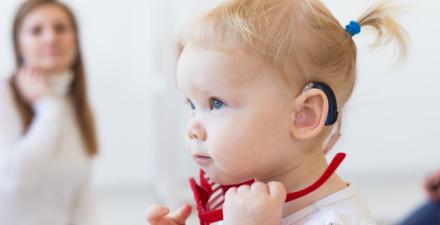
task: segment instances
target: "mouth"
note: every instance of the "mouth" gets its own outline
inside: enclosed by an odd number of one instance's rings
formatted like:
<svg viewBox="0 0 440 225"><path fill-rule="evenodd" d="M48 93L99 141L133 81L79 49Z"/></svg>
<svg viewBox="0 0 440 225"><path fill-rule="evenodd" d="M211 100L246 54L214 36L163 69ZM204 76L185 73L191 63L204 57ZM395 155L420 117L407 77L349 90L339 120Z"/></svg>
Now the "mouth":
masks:
<svg viewBox="0 0 440 225"><path fill-rule="evenodd" d="M60 56L62 53L63 52L59 49L52 48L50 49L46 49L42 52L44 56Z"/></svg>
<svg viewBox="0 0 440 225"><path fill-rule="evenodd" d="M212 161L212 158L206 155L196 154L192 156L194 157L193 158L196 163L200 165L206 165Z"/></svg>

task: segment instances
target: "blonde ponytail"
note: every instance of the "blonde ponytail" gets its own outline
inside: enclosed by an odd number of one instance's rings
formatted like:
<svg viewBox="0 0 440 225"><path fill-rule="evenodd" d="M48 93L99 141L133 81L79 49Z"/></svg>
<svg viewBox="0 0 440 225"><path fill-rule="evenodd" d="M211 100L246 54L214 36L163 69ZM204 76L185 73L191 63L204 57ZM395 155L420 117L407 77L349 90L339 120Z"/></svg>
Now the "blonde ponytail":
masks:
<svg viewBox="0 0 440 225"><path fill-rule="evenodd" d="M371 7L358 19L358 23L364 28L370 27L377 33L377 37L376 41L372 45L372 47L377 48L382 47L387 45L394 40L397 45L399 53L399 58L401 59L407 57L407 51L408 35L401 25L397 23L396 19L396 14L400 13L403 8L392 4L392 1L382 1L376 4Z"/></svg>

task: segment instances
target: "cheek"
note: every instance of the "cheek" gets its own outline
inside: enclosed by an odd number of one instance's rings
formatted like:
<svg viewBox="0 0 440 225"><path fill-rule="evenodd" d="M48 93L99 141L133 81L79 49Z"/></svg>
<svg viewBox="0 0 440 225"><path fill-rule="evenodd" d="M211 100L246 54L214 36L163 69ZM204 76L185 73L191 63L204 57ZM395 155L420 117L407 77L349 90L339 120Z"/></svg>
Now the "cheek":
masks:
<svg viewBox="0 0 440 225"><path fill-rule="evenodd" d="M74 34L72 33L67 33L69 34L64 34L64 35L60 37L61 46L64 47L65 50L69 52L74 52L76 49L76 39Z"/></svg>
<svg viewBox="0 0 440 225"><path fill-rule="evenodd" d="M74 38L72 34L72 37L69 37L65 40L63 45L65 49L65 60L67 64L71 64L75 62L74 61L78 53L77 50L76 41L75 36Z"/></svg>
<svg viewBox="0 0 440 225"><path fill-rule="evenodd" d="M211 153L219 168L227 172L236 173L239 171L247 176L252 177L256 176L260 173L265 173L278 158L283 155L280 151L288 144L284 142L289 138L287 121L280 119L280 117L275 117L272 112L253 115L246 115L239 118L233 119L227 122L221 121L218 126L213 126L212 133L208 134L208 139L211 139L209 148Z"/></svg>
<svg viewBox="0 0 440 225"><path fill-rule="evenodd" d="M29 35L22 35L19 40L19 45L20 53L24 59L26 61L30 61L32 62L37 61L40 59L39 54L39 43L37 39L32 37Z"/></svg>
<svg viewBox="0 0 440 225"><path fill-rule="evenodd" d="M223 170L228 171L234 171L243 166L242 162L245 162L249 154L249 150L253 146L247 146L248 142L244 140L248 134L246 131L246 125L242 121L230 118L227 120L216 121L217 123L209 125L208 131L208 150L211 156L215 161L218 167Z"/></svg>
<svg viewBox="0 0 440 225"><path fill-rule="evenodd" d="M57 34L56 40L54 43L56 47L56 48L60 49L65 56L69 55L70 57L76 50L76 40L75 36L73 32L67 32L69 33Z"/></svg>

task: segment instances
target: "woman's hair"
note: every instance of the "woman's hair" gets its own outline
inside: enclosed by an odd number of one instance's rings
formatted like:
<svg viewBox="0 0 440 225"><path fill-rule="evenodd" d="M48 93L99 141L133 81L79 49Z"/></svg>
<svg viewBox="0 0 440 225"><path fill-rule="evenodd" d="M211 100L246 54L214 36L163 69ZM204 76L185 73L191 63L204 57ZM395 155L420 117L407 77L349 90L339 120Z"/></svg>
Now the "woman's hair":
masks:
<svg viewBox="0 0 440 225"><path fill-rule="evenodd" d="M356 66L357 50L351 34L346 31L328 9L318 0L228 0L196 20L185 29L179 41L179 55L187 43L192 43L206 48L224 51L236 55L242 53L248 56L256 57L283 78L287 84L293 85L301 90L308 82L317 81L326 83L334 90L339 107L343 106L348 100L352 94L356 79ZM378 35L373 47L383 46L394 40L399 48L401 56L405 56L406 50L407 34L400 25L396 22L394 14L400 9L391 5L389 1L382 1L366 11L357 21L362 28L372 28Z"/></svg>
<svg viewBox="0 0 440 225"><path fill-rule="evenodd" d="M77 54L71 69L74 73L74 77L69 95L74 104L76 119L78 123L88 154L92 156L96 154L98 150L98 146L95 127L95 122L93 116L87 97L85 74L83 62L80 50L80 46L78 30L78 26L74 15L68 6L56 0L28 0L21 5L16 14L13 24L13 40L16 65L17 69L21 67L23 63L23 59L20 52L19 39L21 27L23 22L27 15L37 8L46 5L55 5L61 8L68 16L73 27L76 37ZM15 73L10 81L13 92L14 98L24 125L24 132L26 132L32 122L34 115L31 107L20 94L15 79Z"/></svg>

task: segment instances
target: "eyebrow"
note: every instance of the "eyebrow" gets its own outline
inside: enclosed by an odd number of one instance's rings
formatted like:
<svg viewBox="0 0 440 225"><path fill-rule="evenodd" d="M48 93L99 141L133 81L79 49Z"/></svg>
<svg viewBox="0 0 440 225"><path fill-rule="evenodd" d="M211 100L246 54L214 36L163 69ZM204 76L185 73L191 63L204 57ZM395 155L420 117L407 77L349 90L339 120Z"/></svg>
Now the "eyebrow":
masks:
<svg viewBox="0 0 440 225"><path fill-rule="evenodd" d="M223 94L232 92L222 85L217 85L214 87L199 87L197 88L197 92L202 93L206 95L215 95L219 92Z"/></svg>

